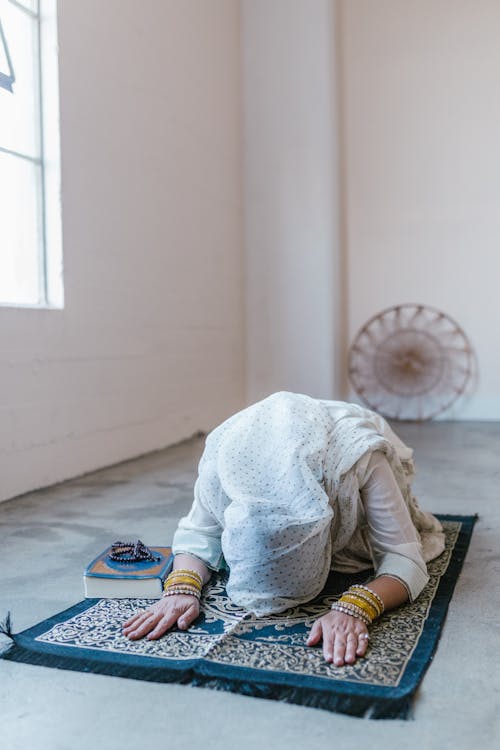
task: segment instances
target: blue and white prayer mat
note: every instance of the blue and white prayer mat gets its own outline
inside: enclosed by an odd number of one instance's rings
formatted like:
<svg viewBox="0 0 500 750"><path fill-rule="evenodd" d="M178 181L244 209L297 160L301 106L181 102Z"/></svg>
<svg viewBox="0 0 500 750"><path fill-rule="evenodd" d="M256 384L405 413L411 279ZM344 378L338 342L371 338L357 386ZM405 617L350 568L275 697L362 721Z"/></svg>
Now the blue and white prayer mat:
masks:
<svg viewBox="0 0 500 750"><path fill-rule="evenodd" d="M328 611L332 603L353 583L366 581L374 571L349 575L332 573L323 592L311 602L277 615L258 618L232 604L225 591L226 574L217 574L203 592L201 616L188 631L173 630L158 640L129 641L121 632L122 623L140 607L150 606L150 600L88 599L12 637L14 643L2 656L8 660L150 681L188 684L235 692L250 696L285 701L361 717L408 719L412 714L412 700L436 649L447 611L467 550L477 516L437 515L446 531L446 548L440 556L427 564L430 580L415 602L387 612L371 626L369 647L366 656L352 665L337 667L323 659L322 646L307 647L306 640L313 622Z"/></svg>

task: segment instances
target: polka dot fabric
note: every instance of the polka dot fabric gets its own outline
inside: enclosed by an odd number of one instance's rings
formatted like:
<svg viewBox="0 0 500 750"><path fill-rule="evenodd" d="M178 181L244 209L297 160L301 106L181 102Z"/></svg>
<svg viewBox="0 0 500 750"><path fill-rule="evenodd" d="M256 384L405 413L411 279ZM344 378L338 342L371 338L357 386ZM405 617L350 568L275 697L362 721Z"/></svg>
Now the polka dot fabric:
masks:
<svg viewBox="0 0 500 750"><path fill-rule="evenodd" d="M229 569L227 592L236 604L260 616L280 612L314 598L323 588L329 571L341 551L350 565L349 544L353 544L353 555L359 559L359 551L355 546L356 535L363 523L363 509L360 496L370 455L378 449L388 460L417 529L429 528L430 521L438 525L429 532L431 536L437 534L439 522L430 515L421 512L410 490L410 480L413 473L412 451L400 441L383 419L374 413L352 404L314 399L302 394L278 392L232 416L208 435L195 488L195 501L189 516L181 520L174 541L174 552L193 550L204 560L203 539L216 559L211 560L216 568L218 557L215 538L220 541L221 552ZM364 557L371 557L369 544L365 542Z"/></svg>
<svg viewBox="0 0 500 750"><path fill-rule="evenodd" d="M282 392L275 394L232 417L209 435L199 473L199 491L208 509L219 522L223 530L221 540L224 557L229 568L228 594L235 603L260 615L281 611L312 598L323 589L330 567L331 549L330 527L333 511L323 485L323 469L331 425L325 410L315 400L303 395Z"/></svg>

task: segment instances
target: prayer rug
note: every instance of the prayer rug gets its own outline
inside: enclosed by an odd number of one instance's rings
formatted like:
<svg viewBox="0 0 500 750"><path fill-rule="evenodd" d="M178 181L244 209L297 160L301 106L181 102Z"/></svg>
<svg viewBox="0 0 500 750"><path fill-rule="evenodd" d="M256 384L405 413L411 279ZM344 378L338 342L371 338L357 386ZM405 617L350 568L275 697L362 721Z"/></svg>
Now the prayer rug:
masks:
<svg viewBox="0 0 500 750"><path fill-rule="evenodd" d="M139 608L152 604L147 600L88 599L18 634L9 634L14 642L2 657L14 661L158 682L174 682L208 687L376 719L391 718L406 719L412 716L412 700L435 651L451 597L463 563L477 516L437 515L445 529L446 547L442 554L428 564L430 581L414 603L404 605L386 613L370 628L370 644L366 656L352 665L336 667L324 660L321 646L307 647L305 641L314 620L329 611L331 604L351 583L369 580L369 571L354 575L331 574L324 590L314 601L274 616L257 618L232 604L225 591L225 574L215 576L204 592L201 616L188 631L173 630L157 641L130 641L121 634L121 624Z"/></svg>

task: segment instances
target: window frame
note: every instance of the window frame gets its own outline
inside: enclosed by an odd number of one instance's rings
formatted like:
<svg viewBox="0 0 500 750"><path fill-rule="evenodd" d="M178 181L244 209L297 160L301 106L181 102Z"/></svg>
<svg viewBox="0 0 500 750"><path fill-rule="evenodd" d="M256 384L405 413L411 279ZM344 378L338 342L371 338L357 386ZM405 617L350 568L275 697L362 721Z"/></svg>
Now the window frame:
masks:
<svg viewBox="0 0 500 750"><path fill-rule="evenodd" d="M34 0L35 10L23 4L22 0L4 0L29 17L36 25L36 48L34 54L37 88L35 94L37 111L36 136L39 146L38 155L34 156L7 148L0 143L0 152L18 159L26 160L39 168L36 189L38 197L37 267L38 287L38 301L25 302L0 300L0 307L17 307L39 309L59 309L64 307L62 267L61 211L60 198L60 159L57 33L57 0ZM46 93L50 93L50 107L46 106Z"/></svg>

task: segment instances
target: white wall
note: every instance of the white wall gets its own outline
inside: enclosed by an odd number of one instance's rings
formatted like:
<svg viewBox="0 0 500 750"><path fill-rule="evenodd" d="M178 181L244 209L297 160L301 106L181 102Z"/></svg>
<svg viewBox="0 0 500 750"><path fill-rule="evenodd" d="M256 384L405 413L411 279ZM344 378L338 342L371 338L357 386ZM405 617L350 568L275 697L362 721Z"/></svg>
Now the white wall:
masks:
<svg viewBox="0 0 500 750"><path fill-rule="evenodd" d="M342 74L342 130L344 134L346 225L350 340L364 321L384 308L401 302L417 302L436 306L454 317L464 327L476 351L479 369L479 386L474 396L447 414L450 418L500 419L500 354L496 331L500 310L499 280L500 276L500 2L494 0L345 0L341 1Z"/></svg>
<svg viewBox="0 0 500 750"><path fill-rule="evenodd" d="M334 1L324 0L243 0L244 98L245 126L245 230L247 325L247 397L251 402L276 390L293 390L320 397L339 397L342 386L343 305L342 272L339 243L336 87Z"/></svg>
<svg viewBox="0 0 500 750"><path fill-rule="evenodd" d="M179 441L199 429L209 429L244 404L243 300L242 147L239 4L233 0L140 0L65 0L59 3L59 20L65 310L0 309L0 499L5 498Z"/></svg>
<svg viewBox="0 0 500 750"><path fill-rule="evenodd" d="M61 311L0 308L0 500L166 445L214 425L241 406L282 388L324 397L344 398L345 348L361 324L375 312L398 302L417 301L443 308L464 326L476 350L481 375L477 394L450 414L459 418L500 418L499 353L494 334L500 303L496 289L499 273L500 125L500 4L491 0L241 0L243 26L240 30L240 3L233 0L142 0L139 13L136 0L64 0L59 7L64 262L66 307Z"/></svg>

